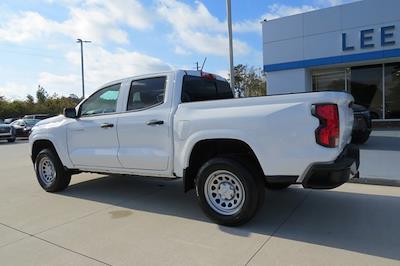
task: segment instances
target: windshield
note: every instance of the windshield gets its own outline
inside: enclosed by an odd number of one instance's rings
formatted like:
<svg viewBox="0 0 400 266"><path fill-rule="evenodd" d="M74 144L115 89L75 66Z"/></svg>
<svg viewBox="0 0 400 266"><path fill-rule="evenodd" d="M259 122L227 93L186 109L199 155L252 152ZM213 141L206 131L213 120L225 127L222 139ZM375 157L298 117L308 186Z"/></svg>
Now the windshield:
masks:
<svg viewBox="0 0 400 266"><path fill-rule="evenodd" d="M33 126L39 122L41 120L37 119L25 119L24 121L27 126Z"/></svg>

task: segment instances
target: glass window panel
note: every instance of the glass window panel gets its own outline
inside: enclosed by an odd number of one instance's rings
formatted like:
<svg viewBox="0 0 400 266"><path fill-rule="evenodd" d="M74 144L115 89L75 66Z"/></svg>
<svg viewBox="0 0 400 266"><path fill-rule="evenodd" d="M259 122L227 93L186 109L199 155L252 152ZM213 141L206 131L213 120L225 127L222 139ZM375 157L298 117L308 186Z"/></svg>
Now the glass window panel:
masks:
<svg viewBox="0 0 400 266"><path fill-rule="evenodd" d="M183 103L186 102L204 101L222 99L227 99L234 98L233 92L228 82L214 79L208 79L204 77L190 76L188 75L184 77L182 91L182 95L181 99Z"/></svg>
<svg viewBox="0 0 400 266"><path fill-rule="evenodd" d="M119 93L120 84L116 84L105 88L98 91L91 96L81 105L80 110L80 115L85 116L99 114L112 113L116 111L116 107Z"/></svg>
<svg viewBox="0 0 400 266"><path fill-rule="evenodd" d="M230 87L230 85L228 82L224 81L217 80L216 82L217 86L217 98L220 99L227 99L234 98L233 92Z"/></svg>
<svg viewBox="0 0 400 266"><path fill-rule="evenodd" d="M336 71L321 73L314 73L312 76L312 83L313 91L345 91L346 88L345 83L345 70L341 71Z"/></svg>
<svg viewBox="0 0 400 266"><path fill-rule="evenodd" d="M181 98L182 102L187 102L204 101L213 100L217 99L217 90L216 83L212 80L200 77L192 76L185 76L183 82L182 94Z"/></svg>
<svg viewBox="0 0 400 266"><path fill-rule="evenodd" d="M154 77L156 78L151 78L139 80L132 81L128 101L127 110L138 110L152 107L160 104L164 102L165 91L166 77Z"/></svg>
<svg viewBox="0 0 400 266"><path fill-rule="evenodd" d="M383 83L382 78L382 65L371 65L369 66L355 67L351 68L351 78L350 89L351 93L355 99L355 103L362 105L366 107L370 110L372 119L383 119L383 108L382 104L383 98L383 91L382 87Z"/></svg>
<svg viewBox="0 0 400 266"><path fill-rule="evenodd" d="M392 64L386 64L385 67L385 119L400 119L400 63L394 63Z"/></svg>

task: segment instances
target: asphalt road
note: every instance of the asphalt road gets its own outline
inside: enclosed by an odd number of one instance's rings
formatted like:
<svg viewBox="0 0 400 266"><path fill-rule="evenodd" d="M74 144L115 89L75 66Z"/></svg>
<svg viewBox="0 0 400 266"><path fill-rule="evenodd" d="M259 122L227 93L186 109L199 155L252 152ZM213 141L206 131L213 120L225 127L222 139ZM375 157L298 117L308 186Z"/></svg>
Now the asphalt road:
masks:
<svg viewBox="0 0 400 266"><path fill-rule="evenodd" d="M256 218L247 225L237 228L222 227L209 222L198 206L193 192L183 194L181 180L171 181L143 177L107 176L84 174L74 176L70 187L62 193L52 194L44 192L37 183L28 154L28 145L22 141L14 144L0 143L0 265L233 265L400 265L400 188L355 184L346 184L338 189L325 191L306 190L295 186L280 192L268 191L263 208Z"/></svg>

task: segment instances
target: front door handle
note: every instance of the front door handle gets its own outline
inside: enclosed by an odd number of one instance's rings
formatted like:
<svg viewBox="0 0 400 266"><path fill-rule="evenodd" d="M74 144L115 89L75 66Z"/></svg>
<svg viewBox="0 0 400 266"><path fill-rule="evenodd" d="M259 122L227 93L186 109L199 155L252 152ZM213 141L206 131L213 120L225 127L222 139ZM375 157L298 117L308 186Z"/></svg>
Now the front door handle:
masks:
<svg viewBox="0 0 400 266"><path fill-rule="evenodd" d="M113 128L114 126L114 124L110 123L103 123L102 125L101 123L101 128Z"/></svg>
<svg viewBox="0 0 400 266"><path fill-rule="evenodd" d="M151 120L149 121L148 122L147 120L146 125L152 126L159 125L163 125L164 123L164 121L160 120Z"/></svg>

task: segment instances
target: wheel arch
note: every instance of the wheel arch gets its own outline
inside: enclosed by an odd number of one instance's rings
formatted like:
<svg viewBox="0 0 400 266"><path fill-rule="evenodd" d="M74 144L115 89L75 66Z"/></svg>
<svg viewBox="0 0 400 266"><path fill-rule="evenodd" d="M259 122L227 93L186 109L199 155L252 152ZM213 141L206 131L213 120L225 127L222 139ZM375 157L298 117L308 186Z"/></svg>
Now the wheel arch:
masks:
<svg viewBox="0 0 400 266"><path fill-rule="evenodd" d="M40 140L35 140L32 146L31 158L33 163L34 163L38 154L44 149L48 149L52 150L61 162L63 161L61 161L56 148L54 144L49 140L45 139L38 139Z"/></svg>
<svg viewBox="0 0 400 266"><path fill-rule="evenodd" d="M194 188L195 180L197 174L201 166L210 159L219 156L224 156L233 158L250 164L256 174L265 175L257 157L250 145L243 140L232 138L208 138L197 141L193 146L188 157L188 161L187 165L183 171L183 175L184 191L186 192Z"/></svg>

